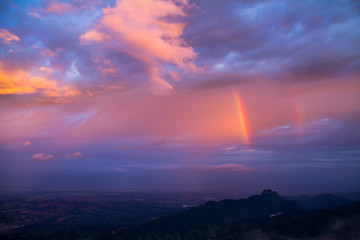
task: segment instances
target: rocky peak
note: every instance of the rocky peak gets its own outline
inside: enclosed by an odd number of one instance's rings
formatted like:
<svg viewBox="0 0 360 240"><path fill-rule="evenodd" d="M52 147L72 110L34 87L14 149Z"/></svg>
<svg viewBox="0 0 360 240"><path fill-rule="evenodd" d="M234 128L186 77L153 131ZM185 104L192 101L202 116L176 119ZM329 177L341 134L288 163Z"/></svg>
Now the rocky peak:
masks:
<svg viewBox="0 0 360 240"><path fill-rule="evenodd" d="M262 196L267 195L271 195L278 196L277 192L275 191L270 190L272 189L265 189L267 190L263 190L261 194Z"/></svg>

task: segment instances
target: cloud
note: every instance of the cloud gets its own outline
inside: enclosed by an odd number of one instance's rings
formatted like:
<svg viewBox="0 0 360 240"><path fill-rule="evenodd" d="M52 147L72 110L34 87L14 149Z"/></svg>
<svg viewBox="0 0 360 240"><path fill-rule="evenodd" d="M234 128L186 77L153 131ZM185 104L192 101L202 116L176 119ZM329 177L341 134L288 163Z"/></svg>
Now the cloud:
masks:
<svg viewBox="0 0 360 240"><path fill-rule="evenodd" d="M152 89L155 93L164 94L172 92L173 88L163 77L162 73L165 69L162 65L166 63L170 63L186 71L197 71L194 61L197 56L193 48L187 45L182 36L186 24L182 22L174 21L175 17L182 17L186 16L184 9L189 6L187 1L176 2L168 0L167 1L145 0L125 0L121 1L117 1L115 6L103 9L103 16L89 31L79 37L83 44L101 43L106 48L125 53L142 62L147 66L147 76L150 80L152 84ZM176 76L176 72L172 71L172 77ZM171 16L172 21L168 21Z"/></svg>
<svg viewBox="0 0 360 240"><path fill-rule="evenodd" d="M66 123L67 123L73 127L74 128L80 127L80 126L85 124L86 123L93 117L97 114L97 111L95 110L88 110L90 111L85 111L81 113L78 113L74 115L69 115L64 117Z"/></svg>
<svg viewBox="0 0 360 240"><path fill-rule="evenodd" d="M24 144L24 146L30 146L32 144L28 141L25 141Z"/></svg>
<svg viewBox="0 0 360 240"><path fill-rule="evenodd" d="M41 161L48 161L53 159L54 157L54 155L42 153L36 153L38 154L34 154L32 157L32 160Z"/></svg>
<svg viewBox="0 0 360 240"><path fill-rule="evenodd" d="M58 54L50 49L45 49L41 51L41 56L46 57L58 57Z"/></svg>
<svg viewBox="0 0 360 240"><path fill-rule="evenodd" d="M189 166L181 165L171 165L159 167L162 169L169 170L186 170L205 171L225 172L248 172L253 170L253 168L248 168L243 165L235 163L224 163L226 164L210 165L187 165Z"/></svg>
<svg viewBox="0 0 360 240"><path fill-rule="evenodd" d="M94 42L105 42L109 40L110 38L108 36L101 33L95 30L89 30L88 32L80 36L80 40L83 41L84 44L90 44Z"/></svg>
<svg viewBox="0 0 360 240"><path fill-rule="evenodd" d="M283 126L278 126L274 128L262 131L262 133L268 134L285 135L290 135L297 134L298 130L294 126L288 125L281 125Z"/></svg>
<svg viewBox="0 0 360 240"><path fill-rule="evenodd" d="M72 88L68 86L59 87L56 81L47 79L40 76L33 76L23 70L19 70L8 73L0 69L0 94L23 94L40 93L47 97L52 97L75 96L81 93Z"/></svg>
<svg viewBox="0 0 360 240"><path fill-rule="evenodd" d="M44 12L49 13L53 13L62 14L72 10L72 6L68 3L66 3L55 1L49 1L47 5L45 9L44 7Z"/></svg>
<svg viewBox="0 0 360 240"><path fill-rule="evenodd" d="M75 153L70 153L66 155L66 158L81 158L85 156L80 152L73 152Z"/></svg>
<svg viewBox="0 0 360 240"><path fill-rule="evenodd" d="M177 82L181 81L181 78L178 73L177 73L173 71L168 71L169 74L172 79Z"/></svg>
<svg viewBox="0 0 360 240"><path fill-rule="evenodd" d="M36 12L29 12L28 15L31 16L35 17L42 20L44 19L40 16L40 14Z"/></svg>
<svg viewBox="0 0 360 240"><path fill-rule="evenodd" d="M206 169L222 172L246 172L254 170L252 168L248 168L240 164L232 163L225 163L227 164L223 164L211 166L207 166Z"/></svg>
<svg viewBox="0 0 360 240"><path fill-rule="evenodd" d="M45 73L49 74L55 71L54 70L54 69L50 67L47 67L43 66L38 69L38 70Z"/></svg>
<svg viewBox="0 0 360 240"><path fill-rule="evenodd" d="M108 68L104 69L101 69L101 73L104 75L113 76L117 76L117 74L118 74L116 69L114 68Z"/></svg>
<svg viewBox="0 0 360 240"><path fill-rule="evenodd" d="M302 1L295 4L289 4L285 1L280 0L268 1L230 1L198 1L197 4L204 13L191 16L191 24L186 30L185 36L191 46L199 50L201 56L197 61L198 65L203 65L211 75L218 74L217 86L245 82L261 76L270 81L276 81L280 79L290 81L313 81L321 79L328 80L336 76L359 75L359 55L358 51L359 31L353 31L360 22L360 19L355 1L334 2L330 5L322 1ZM228 75L235 75L234 79L230 81L223 81ZM348 38L343 38L344 34Z"/></svg>
<svg viewBox="0 0 360 240"><path fill-rule="evenodd" d="M2 39L3 43L8 44L10 44L14 42L15 40L15 42L19 42L20 40L21 39L17 36L11 33L6 29L0 29L0 38Z"/></svg>

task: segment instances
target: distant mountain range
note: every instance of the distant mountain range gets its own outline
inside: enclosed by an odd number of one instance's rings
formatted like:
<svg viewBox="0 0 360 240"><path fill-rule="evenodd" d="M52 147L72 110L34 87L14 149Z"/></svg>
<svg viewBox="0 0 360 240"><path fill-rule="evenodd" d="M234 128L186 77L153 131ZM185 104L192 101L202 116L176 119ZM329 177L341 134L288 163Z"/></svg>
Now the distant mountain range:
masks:
<svg viewBox="0 0 360 240"><path fill-rule="evenodd" d="M360 203L341 197L329 194L313 196L281 197L273 190L265 190L260 194L244 199L232 200L228 199L218 202L211 201L197 207L192 207L186 210L167 216L162 217L137 227L126 229L119 229L115 228L99 237L103 239L132 240L200 240L219 239L228 240L243 239L248 240L252 239L257 240L306 239L333 240L360 239Z"/></svg>

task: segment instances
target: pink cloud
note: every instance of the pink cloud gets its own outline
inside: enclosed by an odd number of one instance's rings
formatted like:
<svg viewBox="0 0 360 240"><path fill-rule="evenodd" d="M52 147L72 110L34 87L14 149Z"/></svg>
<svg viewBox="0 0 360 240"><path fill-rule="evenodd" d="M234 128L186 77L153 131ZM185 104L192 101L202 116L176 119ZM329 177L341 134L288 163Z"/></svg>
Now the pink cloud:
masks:
<svg viewBox="0 0 360 240"><path fill-rule="evenodd" d="M19 42L20 40L21 39L17 36L11 33L6 29L0 29L0 37L5 44L11 44L13 42Z"/></svg>
<svg viewBox="0 0 360 240"><path fill-rule="evenodd" d="M227 164L223 164L212 166L207 167L208 169L223 172L246 172L254 170L252 168L248 168L240 164L232 163L225 163Z"/></svg>
<svg viewBox="0 0 360 240"><path fill-rule="evenodd" d="M149 78L152 85L152 89L156 94L169 93L173 91L173 87L163 78L162 73L164 70L162 63L171 63L186 71L197 71L194 61L197 56L192 47L188 46L182 37L183 30L187 24L181 22L167 21L166 16L178 17L185 16L184 8L189 6L187 1L176 2L168 0L167 1L145 0L122 0L124 1L117 1L116 6L103 9L103 17L86 33L79 37L83 44L102 43L106 47L112 50L114 49L120 52L125 52L135 58L143 62L147 65ZM171 75L176 78L175 71Z"/></svg>
<svg viewBox="0 0 360 240"><path fill-rule="evenodd" d="M172 79L177 82L181 81L181 78L178 73L177 73L173 71L168 71L169 74Z"/></svg>
<svg viewBox="0 0 360 240"><path fill-rule="evenodd" d="M41 51L41 56L46 57L57 57L58 55L58 54L50 49L46 49Z"/></svg>
<svg viewBox="0 0 360 240"><path fill-rule="evenodd" d="M32 144L28 141L25 141L24 144L24 146L30 146Z"/></svg>
<svg viewBox="0 0 360 240"><path fill-rule="evenodd" d="M90 44L94 42L105 42L110 39L109 38L109 37L95 30L89 30L88 32L80 36L80 40L83 41L84 44Z"/></svg>
<svg viewBox="0 0 360 240"><path fill-rule="evenodd" d="M28 15L31 16L35 17L42 20L44 19L40 16L40 14L36 12L29 12Z"/></svg>
<svg viewBox="0 0 360 240"><path fill-rule="evenodd" d="M53 13L62 14L64 13L72 10L72 6L68 3L64 3L56 1L52 1L50 2L49 2L44 10L44 12L49 13Z"/></svg>
<svg viewBox="0 0 360 240"><path fill-rule="evenodd" d="M80 152L73 152L75 153L70 153L66 155L66 158L81 158L85 156Z"/></svg>
<svg viewBox="0 0 360 240"><path fill-rule="evenodd" d="M43 66L38 69L38 70L45 73L49 74L55 71L54 70L54 69L50 67L47 67Z"/></svg>
<svg viewBox="0 0 360 240"><path fill-rule="evenodd" d="M32 160L41 161L48 161L53 159L54 157L54 155L42 153L36 153L38 154L34 154L32 157Z"/></svg>
<svg viewBox="0 0 360 240"><path fill-rule="evenodd" d="M103 75L113 76L117 76L117 74L118 74L116 69L114 68L104 68L106 69L102 69L101 72Z"/></svg>

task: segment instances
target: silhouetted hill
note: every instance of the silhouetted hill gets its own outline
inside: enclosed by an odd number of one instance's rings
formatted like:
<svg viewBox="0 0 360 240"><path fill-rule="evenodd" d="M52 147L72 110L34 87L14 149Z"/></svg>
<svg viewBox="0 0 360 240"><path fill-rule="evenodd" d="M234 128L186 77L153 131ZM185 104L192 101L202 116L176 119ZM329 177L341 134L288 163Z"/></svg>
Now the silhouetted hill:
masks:
<svg viewBox="0 0 360 240"><path fill-rule="evenodd" d="M293 201L283 199L275 191L265 190L259 195L252 196L246 199L232 200L229 199L218 202L212 201L198 207L193 207L187 210L168 216L161 217L146 224L133 228L122 230L113 229L112 232L101 236L104 239L133 240L173 240L193 240L222 239L226 240L245 239L264 239L268 240L273 239L325 239L360 239L360 232L359 228L360 218L360 202L349 206L329 211L324 210L306 211L302 210L300 206ZM328 199L328 196L322 196L315 199Z"/></svg>
<svg viewBox="0 0 360 240"><path fill-rule="evenodd" d="M298 196L284 197L284 199L291 200L297 202L303 209L308 210L315 210L319 209L325 210L329 210L340 207L349 205L355 202L355 201L342 197L331 194L323 194L319 195L313 196L304 195Z"/></svg>
<svg viewBox="0 0 360 240"><path fill-rule="evenodd" d="M318 210L289 212L275 218L268 219L260 230L268 236L276 236L269 239L304 239L339 240L360 240L360 202L358 202L347 206L331 210ZM280 238L280 236L285 236L288 238Z"/></svg>
<svg viewBox="0 0 360 240"><path fill-rule="evenodd" d="M154 237L149 239L161 239L160 236L171 235L185 237L182 239L206 239L211 232L233 232L232 227L237 228L237 234L241 234L252 229L255 226L260 226L263 220L286 212L300 209L300 206L293 201L285 200L278 195L275 191L268 190L264 190L261 195L252 196L246 199L233 200L229 199L218 202L210 201L203 205L197 207L193 207L189 209L170 216L165 216L138 227L119 232L119 239L145 239L152 235Z"/></svg>
<svg viewBox="0 0 360 240"><path fill-rule="evenodd" d="M218 202L211 201L198 207L192 207L187 211L183 211L177 214L161 218L143 227L151 227L154 225L172 229L175 226L180 229L184 229L190 227L196 227L212 225L227 222L243 220L252 221L256 221L259 219L266 218L273 214L276 214L293 209L298 209L299 207L296 203L282 199L277 193L270 190L271 191L264 191L261 195L257 195L244 199L235 200L229 199Z"/></svg>
<svg viewBox="0 0 360 240"><path fill-rule="evenodd" d="M358 192L347 192L337 193L336 195L340 196L356 201L360 201L360 191L356 191Z"/></svg>

